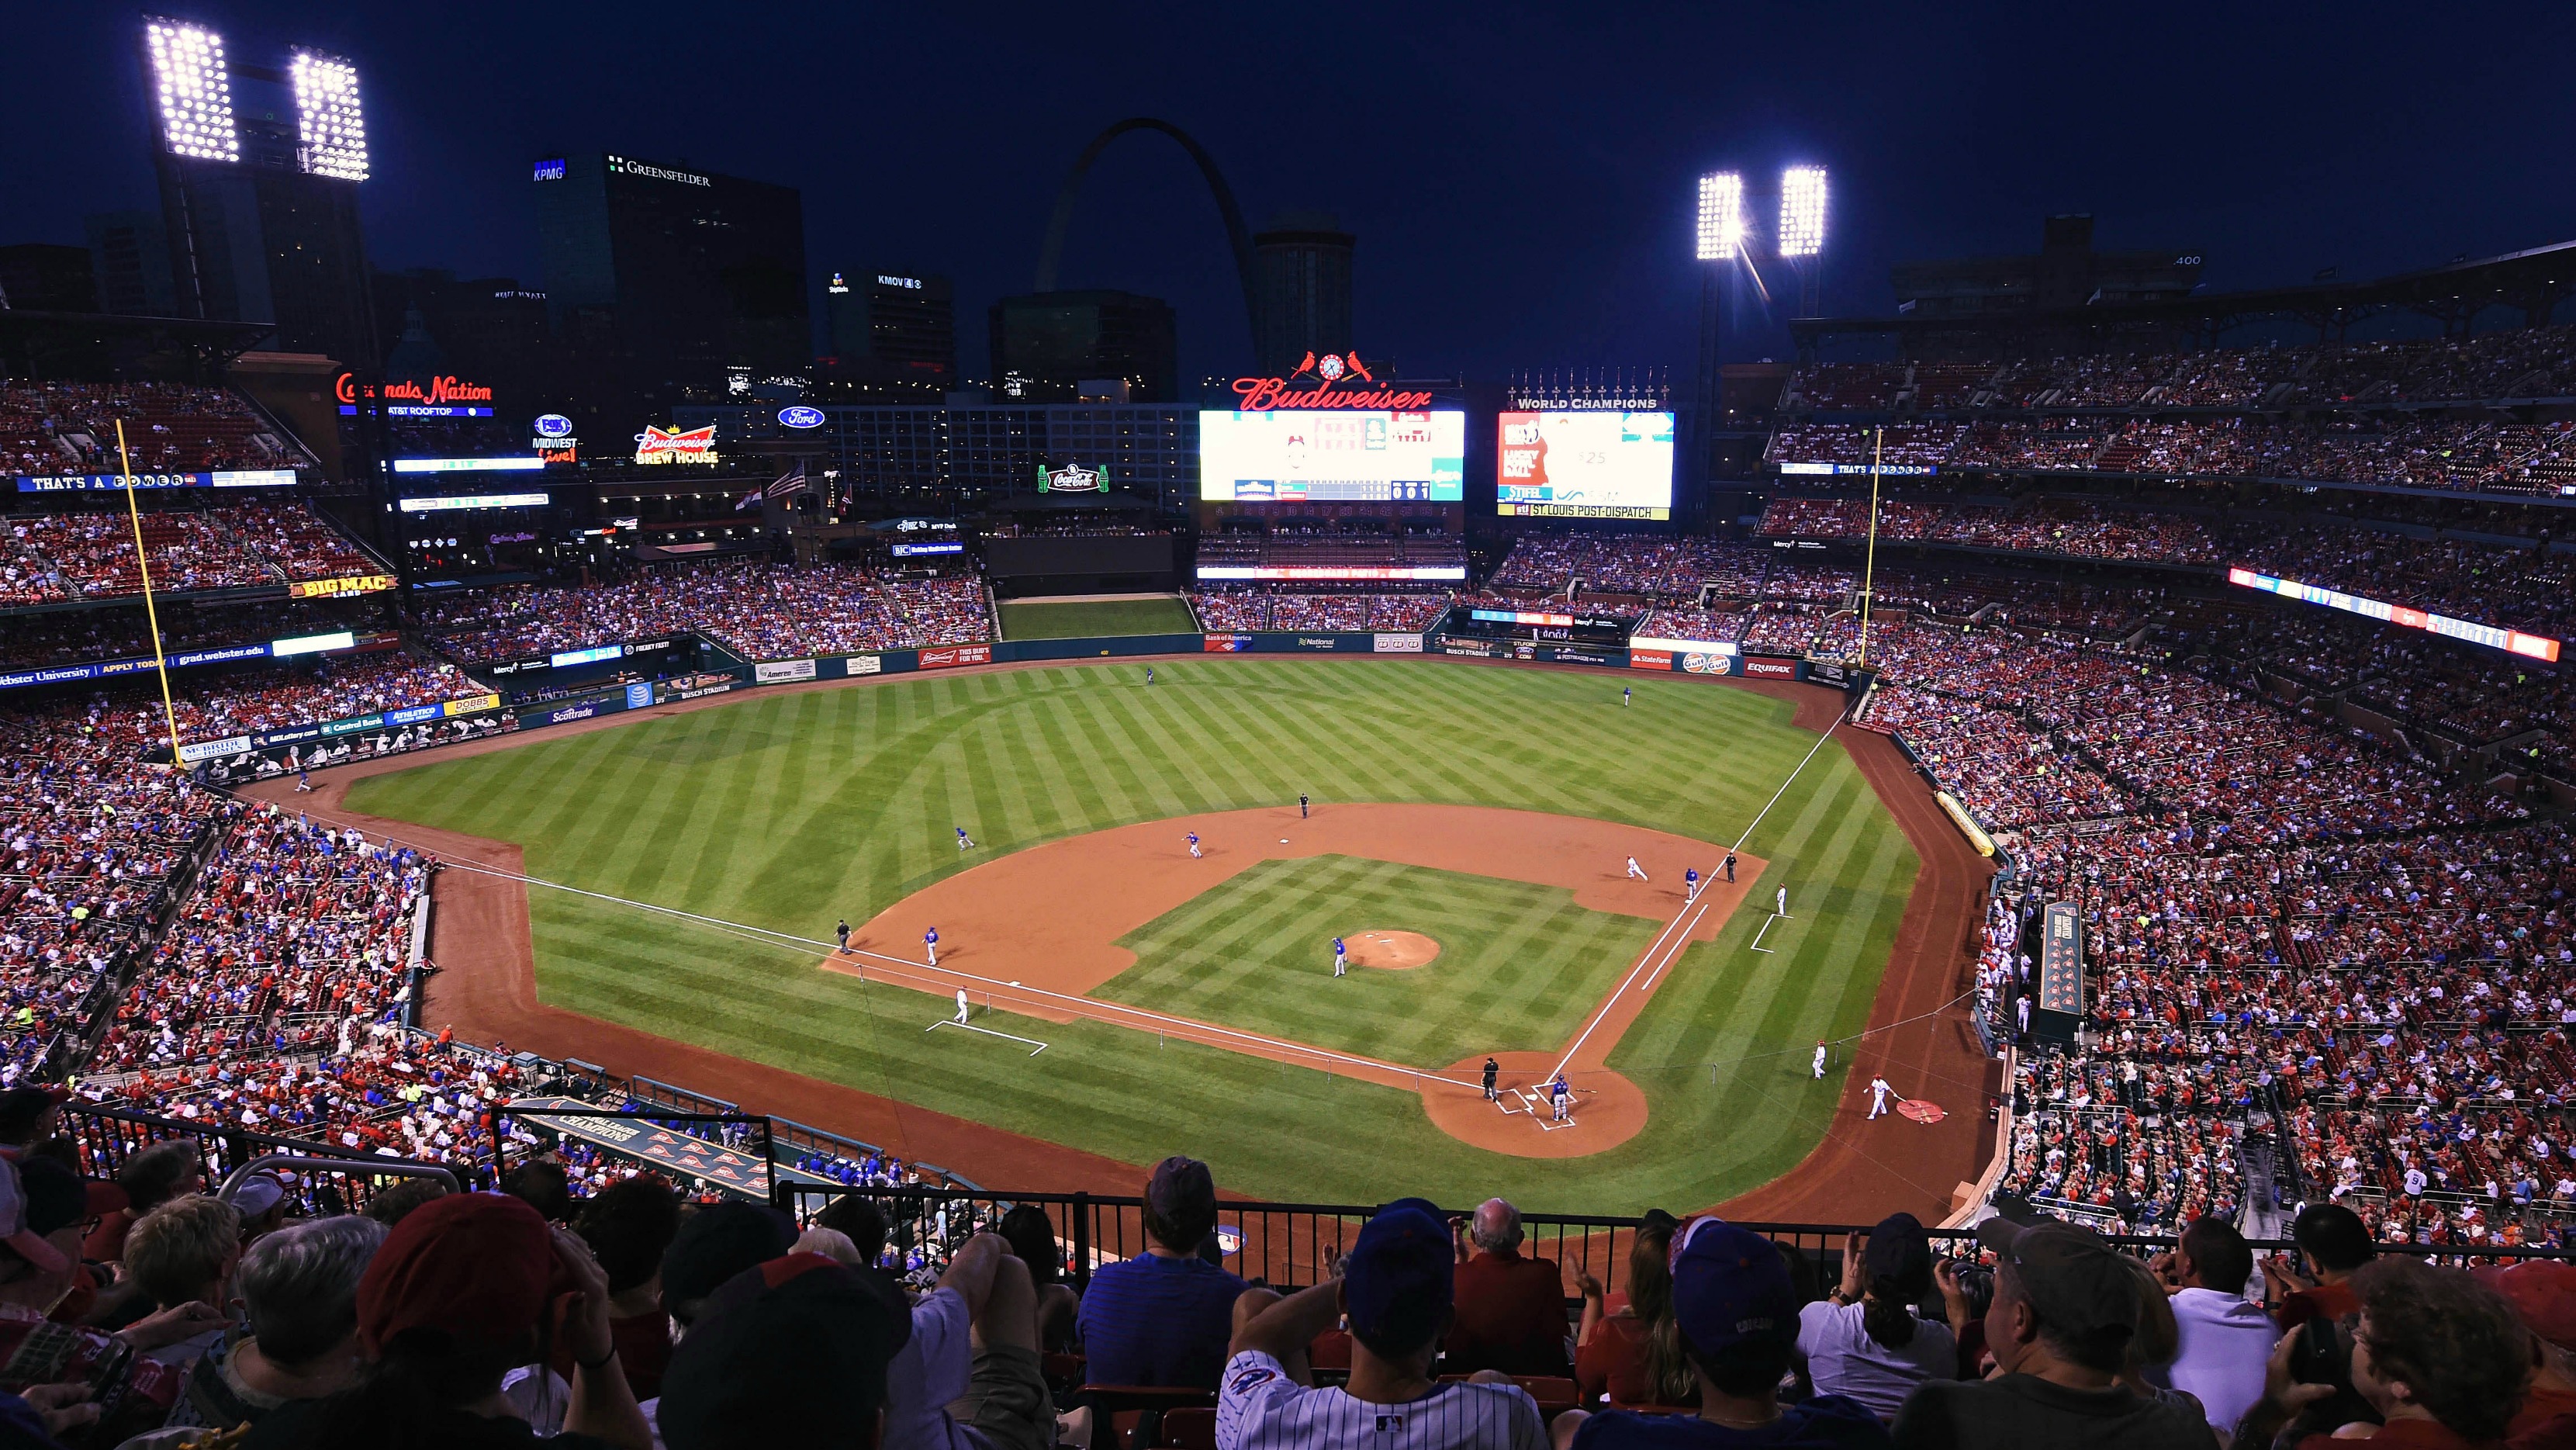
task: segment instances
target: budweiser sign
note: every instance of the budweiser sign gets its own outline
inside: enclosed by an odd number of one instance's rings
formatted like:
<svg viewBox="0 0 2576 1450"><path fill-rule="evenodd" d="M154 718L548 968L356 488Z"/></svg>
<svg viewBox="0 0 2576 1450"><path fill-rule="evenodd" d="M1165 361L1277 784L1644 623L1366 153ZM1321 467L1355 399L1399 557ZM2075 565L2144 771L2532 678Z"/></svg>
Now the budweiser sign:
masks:
<svg viewBox="0 0 2576 1450"><path fill-rule="evenodd" d="M1238 377L1232 385L1240 400L1238 411L1259 412L1276 410L1351 409L1395 411L1418 410L1430 406L1432 394L1380 386L1356 353L1316 355L1310 352L1296 370L1285 378ZM1309 376L1315 381L1311 388L1293 389L1290 385ZM1346 388L1337 386L1355 379L1359 385Z"/></svg>
<svg viewBox="0 0 2576 1450"><path fill-rule="evenodd" d="M644 432L635 436L637 447L635 461L640 464L656 464L682 462L710 462L716 460L714 424L686 431L668 430L648 424Z"/></svg>

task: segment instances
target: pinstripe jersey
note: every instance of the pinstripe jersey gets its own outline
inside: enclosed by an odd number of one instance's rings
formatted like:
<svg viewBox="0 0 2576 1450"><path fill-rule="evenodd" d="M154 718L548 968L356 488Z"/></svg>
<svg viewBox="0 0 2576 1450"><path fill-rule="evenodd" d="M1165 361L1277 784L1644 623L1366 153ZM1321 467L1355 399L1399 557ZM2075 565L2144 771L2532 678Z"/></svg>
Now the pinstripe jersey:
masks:
<svg viewBox="0 0 2576 1450"><path fill-rule="evenodd" d="M1402 1404L1384 1405L1358 1400L1339 1387L1309 1388L1290 1379L1280 1361L1265 1353L1245 1350L1228 1361L1220 1386L1215 1439L1220 1450L1547 1450L1548 1438L1531 1396L1515 1385L1442 1383L1424 1397Z"/></svg>

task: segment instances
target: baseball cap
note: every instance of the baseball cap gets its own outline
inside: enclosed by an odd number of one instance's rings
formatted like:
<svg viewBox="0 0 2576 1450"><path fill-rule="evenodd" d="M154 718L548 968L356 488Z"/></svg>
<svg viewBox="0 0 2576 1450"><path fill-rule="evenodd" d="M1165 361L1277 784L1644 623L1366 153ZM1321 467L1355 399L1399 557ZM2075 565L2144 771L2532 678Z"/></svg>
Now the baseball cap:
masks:
<svg viewBox="0 0 2576 1450"><path fill-rule="evenodd" d="M880 1272L839 1263L821 1254L796 1251L735 1273L709 1295L668 1363L656 1419L668 1450L707 1450L742 1445L859 1444L887 1396L887 1364L911 1336L911 1314L900 1291Z"/></svg>
<svg viewBox="0 0 2576 1450"><path fill-rule="evenodd" d="M2139 1317L2139 1278L2108 1243L2089 1229L2045 1217L2028 1223L1997 1215L1977 1224L1979 1242L2013 1270L2017 1284L2049 1337L2063 1343L2100 1350L2123 1346L2135 1333Z"/></svg>
<svg viewBox="0 0 2576 1450"><path fill-rule="evenodd" d="M1798 1303L1785 1261L1770 1239L1712 1216L1693 1219L1675 1238L1669 1254L1675 1320L1687 1342L1702 1355L1714 1356L1744 1341L1767 1338L1785 1340L1794 1337Z"/></svg>
<svg viewBox="0 0 2576 1450"><path fill-rule="evenodd" d="M1871 1279L1890 1279L1902 1285L1930 1284L1931 1250L1925 1228L1912 1213L1899 1212L1886 1217L1870 1230L1864 1252L1864 1268Z"/></svg>
<svg viewBox="0 0 2576 1450"><path fill-rule="evenodd" d="M81 1179L73 1169L48 1157L28 1159L16 1166L25 1203L24 1217L27 1230L43 1237L105 1212L106 1208L92 1209L93 1201L105 1201L107 1196L95 1192L98 1188L116 1192L112 1186Z"/></svg>
<svg viewBox="0 0 2576 1450"><path fill-rule="evenodd" d="M1365 1222L1344 1260L1343 1304L1353 1334L1375 1352L1392 1356L1418 1350L1440 1330L1452 1305L1454 1252L1451 1234L1434 1208L1415 1197L1388 1203Z"/></svg>
<svg viewBox="0 0 2576 1450"><path fill-rule="evenodd" d="M285 1198L285 1187L272 1175L263 1172L248 1175L235 1191L231 1202L245 1220L265 1214Z"/></svg>
<svg viewBox="0 0 2576 1450"><path fill-rule="evenodd" d="M52 1086L11 1088L0 1092L0 1143L16 1144L30 1140L47 1113L63 1105L72 1095L68 1089Z"/></svg>
<svg viewBox="0 0 2576 1450"><path fill-rule="evenodd" d="M2530 1332L2563 1349L2576 1350L2576 1262L2534 1259L2506 1266L2480 1268L2471 1272L2504 1295Z"/></svg>
<svg viewBox="0 0 2576 1450"><path fill-rule="evenodd" d="M506 1345L536 1327L545 1311L557 1266L551 1235L543 1216L524 1200L505 1194L470 1192L445 1195L408 1213L391 1230L359 1282L356 1307L361 1342L371 1355L380 1357L399 1336L414 1329L438 1330L455 1341L484 1345Z"/></svg>
<svg viewBox="0 0 2576 1450"><path fill-rule="evenodd" d="M662 1257L661 1271L662 1304L676 1311L704 1298L743 1270L789 1253L798 1233L790 1216L768 1205L739 1201L730 1201L702 1208L685 1219Z"/></svg>

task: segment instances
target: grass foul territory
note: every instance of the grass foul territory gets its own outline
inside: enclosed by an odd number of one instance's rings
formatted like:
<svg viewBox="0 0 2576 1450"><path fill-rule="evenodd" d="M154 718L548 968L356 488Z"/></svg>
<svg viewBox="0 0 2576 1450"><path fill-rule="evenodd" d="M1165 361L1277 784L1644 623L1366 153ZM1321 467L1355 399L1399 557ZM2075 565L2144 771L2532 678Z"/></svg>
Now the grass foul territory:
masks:
<svg viewBox="0 0 2576 1450"><path fill-rule="evenodd" d="M955 873L1023 848L1134 822L1313 801L1502 805L1732 842L1814 744L1784 701L1694 680L1407 661L1216 657L1158 662L1155 685L1130 663L891 678L860 687L782 694L367 778L350 790L352 809L521 844L529 876L820 941ZM540 995L549 1004L1138 1164L1180 1151L1209 1159L1230 1191L1307 1200L1371 1202L1400 1190L1460 1203L1498 1192L1535 1209L1716 1203L1786 1172L1819 1141L1842 1085L1807 1078L1811 1044L1863 1028L1919 862L1838 741L1828 741L1744 844L1797 907L1754 954L1745 949L1768 912L1748 909L1680 955L1609 1061L1647 1095L1647 1126L1615 1149L1567 1160L1503 1156L1443 1134L1413 1093L1103 1022L978 1013L975 1026L1048 1043L1042 1055L1000 1037L923 1030L952 1009L930 995L818 969L818 953L555 890L529 892ZM1567 891L1342 855L1265 862L1152 920L1119 942L1136 957L1094 996L1394 1062L1434 1066L1486 1048L1552 1048L1629 969L1661 923L1577 907ZM1330 978L1329 938L1369 931L1419 932L1441 947L1428 965Z"/></svg>

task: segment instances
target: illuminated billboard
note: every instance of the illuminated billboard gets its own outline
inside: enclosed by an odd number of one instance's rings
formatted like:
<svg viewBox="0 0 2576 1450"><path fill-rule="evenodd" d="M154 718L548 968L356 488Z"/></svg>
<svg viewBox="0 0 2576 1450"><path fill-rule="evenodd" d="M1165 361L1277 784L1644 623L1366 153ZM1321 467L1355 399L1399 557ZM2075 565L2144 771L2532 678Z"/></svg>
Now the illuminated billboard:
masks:
<svg viewBox="0 0 2576 1450"><path fill-rule="evenodd" d="M2394 604L2321 586L2264 574L2241 567L2228 568L2229 583L2399 626L2484 646L2551 663L2561 660L2562 640L2459 619L2408 606Z"/></svg>
<svg viewBox="0 0 2576 1450"><path fill-rule="evenodd" d="M1287 502L1462 501L1465 417L1461 411L1274 411L1204 411L1200 413L1200 497L1205 502Z"/></svg>
<svg viewBox="0 0 2576 1450"><path fill-rule="evenodd" d="M1673 413L1665 412L1598 410L1498 413L1497 508L1502 515L1663 521L1670 518L1675 458Z"/></svg>

